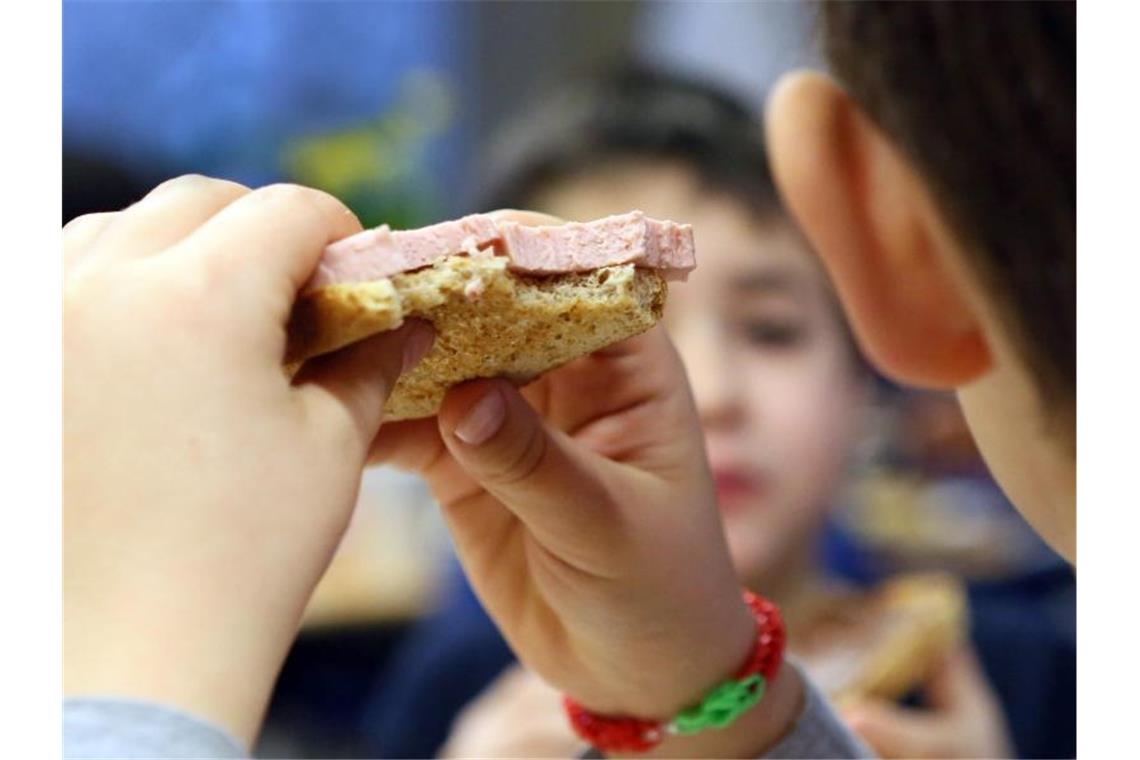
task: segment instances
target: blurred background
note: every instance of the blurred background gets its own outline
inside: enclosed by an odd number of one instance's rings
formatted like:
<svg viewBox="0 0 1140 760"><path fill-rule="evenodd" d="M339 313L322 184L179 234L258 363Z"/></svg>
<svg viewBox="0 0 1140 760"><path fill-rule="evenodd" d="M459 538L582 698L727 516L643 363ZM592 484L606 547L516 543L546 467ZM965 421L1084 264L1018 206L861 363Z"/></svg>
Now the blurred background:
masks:
<svg viewBox="0 0 1140 760"><path fill-rule="evenodd" d="M251 2L65 2L63 34L63 222L83 213L122 208L162 179L192 171L256 185L285 180L321 187L345 200L368 226L415 227L478 209L490 147L505 124L525 122L531 106L585 76L633 63L712 84L759 116L766 93L782 71L819 64L810 6L795 3ZM985 473L952 395L904 392L877 378L868 431L857 452L857 473L836 501L818 541L826 572L852 586L869 586L900 572L941 569L964 579L970 602L972 640L1003 704L1017 754L1038 757L1075 755L1075 585L1070 569L1036 539ZM510 661L492 627L459 641L457 621L479 616L478 603L464 586L430 495L416 478L381 469L367 473L353 524L308 613L304 629L282 675L258 755L281 757L418 756L437 751L458 708Z"/></svg>

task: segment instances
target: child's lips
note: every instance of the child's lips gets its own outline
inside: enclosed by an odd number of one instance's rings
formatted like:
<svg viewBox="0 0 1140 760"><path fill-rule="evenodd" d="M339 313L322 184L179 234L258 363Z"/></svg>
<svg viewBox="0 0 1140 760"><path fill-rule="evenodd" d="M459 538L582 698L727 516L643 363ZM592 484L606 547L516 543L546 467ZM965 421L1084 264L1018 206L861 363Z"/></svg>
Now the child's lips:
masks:
<svg viewBox="0 0 1140 760"><path fill-rule="evenodd" d="M746 506L755 505L764 491L762 479L750 473L740 470L725 468L714 468L713 472L718 501L722 513L731 514L739 511Z"/></svg>

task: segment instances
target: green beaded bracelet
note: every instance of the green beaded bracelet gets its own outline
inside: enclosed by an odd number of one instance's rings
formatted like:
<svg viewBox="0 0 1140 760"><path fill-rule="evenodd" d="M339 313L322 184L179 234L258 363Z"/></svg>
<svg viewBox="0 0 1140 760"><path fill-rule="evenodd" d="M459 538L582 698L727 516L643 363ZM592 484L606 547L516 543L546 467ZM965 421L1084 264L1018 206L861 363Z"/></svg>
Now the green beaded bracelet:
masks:
<svg viewBox="0 0 1140 760"><path fill-rule="evenodd" d="M679 713L665 727L666 732L683 735L694 734L709 728L723 728L733 723L738 717L756 704L763 696L766 684L764 677L758 673L742 679L725 681L716 687L698 704Z"/></svg>

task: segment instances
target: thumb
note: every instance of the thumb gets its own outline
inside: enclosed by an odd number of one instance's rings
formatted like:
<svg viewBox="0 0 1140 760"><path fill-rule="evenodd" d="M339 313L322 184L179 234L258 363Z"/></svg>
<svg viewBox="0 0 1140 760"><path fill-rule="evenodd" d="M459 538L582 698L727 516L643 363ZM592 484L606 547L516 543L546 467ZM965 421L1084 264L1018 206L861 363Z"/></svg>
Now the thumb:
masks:
<svg viewBox="0 0 1140 760"><path fill-rule="evenodd" d="M598 573L614 561L612 528L616 515L615 502L608 488L606 474L612 463L578 445L564 433L547 425L510 382L497 379L473 381L450 390L439 412L439 427L442 439L455 461L470 477L520 519L541 545L583 572ZM464 516L457 514L452 519L462 520Z"/></svg>
<svg viewBox="0 0 1140 760"><path fill-rule="evenodd" d="M401 374L416 365L430 350L435 335L429 323L411 320L398 329L373 336L332 353L312 359L303 366L294 379L294 384L301 387L307 403L314 408L317 419L332 419L334 424L340 425L347 421L358 435L362 451L368 448L381 423L383 406Z"/></svg>
<svg viewBox="0 0 1140 760"><path fill-rule="evenodd" d="M863 702L843 711L843 718L853 732L859 736L879 755L889 758L945 757L943 731L937 720L914 710L904 709L883 701Z"/></svg>

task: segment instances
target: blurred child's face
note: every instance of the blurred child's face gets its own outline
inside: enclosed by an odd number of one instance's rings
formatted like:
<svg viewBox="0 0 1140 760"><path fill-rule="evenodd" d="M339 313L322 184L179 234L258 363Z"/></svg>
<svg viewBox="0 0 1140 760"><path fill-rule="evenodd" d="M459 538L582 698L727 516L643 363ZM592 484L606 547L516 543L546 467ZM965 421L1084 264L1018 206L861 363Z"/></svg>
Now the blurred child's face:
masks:
<svg viewBox="0 0 1140 760"><path fill-rule="evenodd" d="M824 277L800 236L783 216L756 219L741 202L702 188L689 170L674 164L627 164L562 183L536 198L539 209L570 219L588 219L639 208L651 215L693 224L699 265L686 283L672 285L664 320L685 362L700 413L733 558L740 576L748 582L791 569L810 559L812 546L844 473L865 406L866 382L861 382Z"/></svg>

